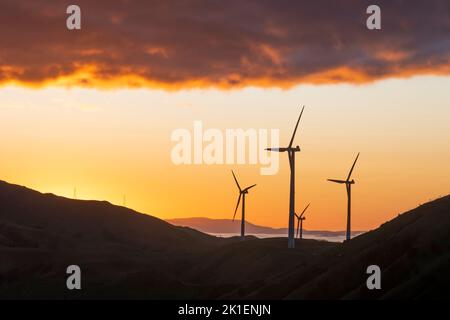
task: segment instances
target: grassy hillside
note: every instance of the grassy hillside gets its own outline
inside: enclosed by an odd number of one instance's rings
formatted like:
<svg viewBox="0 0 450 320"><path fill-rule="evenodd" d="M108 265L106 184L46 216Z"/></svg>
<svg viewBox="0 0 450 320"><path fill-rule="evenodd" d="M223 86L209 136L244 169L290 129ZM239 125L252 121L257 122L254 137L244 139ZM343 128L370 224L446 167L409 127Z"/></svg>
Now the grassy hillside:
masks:
<svg viewBox="0 0 450 320"><path fill-rule="evenodd" d="M0 181L0 298L149 298L198 299L202 298L327 299L429 298L450 297L446 290L450 283L450 196L425 204L386 223L377 229L357 237L346 243L335 243L311 240L297 240L295 250L288 250L286 238L259 239L249 236L244 242L237 238L223 239L212 237L190 228L174 226L156 218L105 202L73 200L42 193ZM66 266L76 264L82 268L82 291L70 291L66 289ZM366 267L371 264L380 265L382 272L382 290L370 291L366 289Z"/></svg>

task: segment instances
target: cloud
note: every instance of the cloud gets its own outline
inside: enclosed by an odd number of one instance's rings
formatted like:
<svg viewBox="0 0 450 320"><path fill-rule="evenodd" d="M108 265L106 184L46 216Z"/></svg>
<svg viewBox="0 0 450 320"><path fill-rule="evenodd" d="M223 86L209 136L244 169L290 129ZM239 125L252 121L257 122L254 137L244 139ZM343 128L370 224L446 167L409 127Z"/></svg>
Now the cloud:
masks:
<svg viewBox="0 0 450 320"><path fill-rule="evenodd" d="M274 87L288 87L302 83L364 83L391 77L406 77L424 74L450 74L450 4L449 0L409 1L376 1L382 11L382 31L371 31L366 28L366 8L373 2L364 0L316 1L214 0L145 1L124 0L118 1L101 0L95 1L77 0L82 12L82 30L70 31L66 29L66 9L70 2L42 0L1 0L0 5L0 84L16 83L30 86L61 85L91 87L160 87L170 89L201 87L231 88L249 86Z"/></svg>

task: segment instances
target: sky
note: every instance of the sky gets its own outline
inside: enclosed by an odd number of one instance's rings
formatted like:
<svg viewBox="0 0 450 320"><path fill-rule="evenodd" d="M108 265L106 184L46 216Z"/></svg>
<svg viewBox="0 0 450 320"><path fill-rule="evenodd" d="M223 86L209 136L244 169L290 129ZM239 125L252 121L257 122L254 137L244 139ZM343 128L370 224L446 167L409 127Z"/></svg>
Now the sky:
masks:
<svg viewBox="0 0 450 320"><path fill-rule="evenodd" d="M346 194L343 186L327 182L327 178L344 179L357 153L361 153L353 174L356 183L352 189L353 209L352 226L353 230L369 230L422 203L447 194L450 189L450 62L450 4L446 1L418 1L410 6L401 1L381 1L383 30L370 31L365 28L365 1L329 2L291 2L251 1L232 5L217 1L152 2L144 1L89 2L78 1L82 11L82 30L67 31L64 1L1 1L0 5L0 142L1 150L0 179L71 198L76 187L78 199L99 199L122 205L125 194L127 207L162 218L199 217L232 218L238 194L231 173L232 168L242 185L258 184L247 197L247 219L256 224L285 227L288 219L289 170L286 154L280 154L280 171L275 175L260 175L260 164L175 165L170 157L174 146L171 136L176 129L193 130L194 121L201 121L205 129L279 129L281 145L287 145L302 105L306 106L295 141L301 148L296 161L296 211L311 203L305 229L345 230Z"/></svg>

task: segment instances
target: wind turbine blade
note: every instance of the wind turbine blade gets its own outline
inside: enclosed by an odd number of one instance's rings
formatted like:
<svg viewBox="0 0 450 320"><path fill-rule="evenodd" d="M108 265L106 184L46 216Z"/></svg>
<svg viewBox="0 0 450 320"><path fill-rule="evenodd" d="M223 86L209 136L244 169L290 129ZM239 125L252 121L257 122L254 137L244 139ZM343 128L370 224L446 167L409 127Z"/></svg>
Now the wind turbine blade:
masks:
<svg viewBox="0 0 450 320"><path fill-rule="evenodd" d="M240 202L242 194L240 193L237 203L234 214L233 219L234 222L235 218Z"/></svg>
<svg viewBox="0 0 450 320"><path fill-rule="evenodd" d="M297 213L294 213L294 214L297 218L298 220L299 218L299 217Z"/></svg>
<svg viewBox="0 0 450 320"><path fill-rule="evenodd" d="M234 173L232 169L232 173L237 186L240 192L242 191L240 186Z"/></svg>
<svg viewBox="0 0 450 320"><path fill-rule="evenodd" d="M345 183L347 182L343 180L330 179L327 179L328 181L342 184Z"/></svg>
<svg viewBox="0 0 450 320"><path fill-rule="evenodd" d="M305 107L303 105L303 107L297 122L291 139L290 141L289 148L292 147L293 142L295 137L296 132L301 118Z"/></svg>
<svg viewBox="0 0 450 320"><path fill-rule="evenodd" d="M353 170L358 159L360 153L358 153L356 158L351 168L347 178L347 180L348 182L350 178Z"/></svg>
<svg viewBox="0 0 450 320"><path fill-rule="evenodd" d="M281 149L282 148L266 148L265 150L269 151L278 152L282 152Z"/></svg>
<svg viewBox="0 0 450 320"><path fill-rule="evenodd" d="M256 184L255 184L251 186L246 188L246 189L243 190L246 191L256 186Z"/></svg>
<svg viewBox="0 0 450 320"><path fill-rule="evenodd" d="M304 209L301 214L300 217L301 218L310 205L309 203Z"/></svg>

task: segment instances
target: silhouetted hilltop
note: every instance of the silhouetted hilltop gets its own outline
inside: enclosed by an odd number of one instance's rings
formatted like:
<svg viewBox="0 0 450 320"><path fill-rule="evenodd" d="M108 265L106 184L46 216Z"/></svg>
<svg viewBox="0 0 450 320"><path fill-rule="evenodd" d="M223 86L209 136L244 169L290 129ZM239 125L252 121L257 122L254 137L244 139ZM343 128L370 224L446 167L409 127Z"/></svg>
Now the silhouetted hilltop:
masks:
<svg viewBox="0 0 450 320"><path fill-rule="evenodd" d="M352 299L356 298L379 299L398 299L439 298L450 297L449 289L450 282L450 195L419 206L382 225L377 229L359 236L346 243L335 247L328 251L323 257L313 260L300 269L294 269L278 276L264 286L252 292L248 292L240 297L265 297L299 299ZM382 273L382 290L368 290L366 286L366 267L373 264L380 266Z"/></svg>
<svg viewBox="0 0 450 320"><path fill-rule="evenodd" d="M97 246L127 246L131 248L136 248L152 250L168 250L185 248L185 242L194 244L214 240L215 238L188 228L182 228L176 227L164 221L151 216L142 214L127 208L113 205L105 201L95 201L75 200L48 194L43 194L27 188L0 181L0 221L1 225L0 244L5 245L59 249L67 250L68 246L75 249L91 249ZM34 236L40 236L39 240Z"/></svg>
<svg viewBox="0 0 450 320"><path fill-rule="evenodd" d="M297 240L295 250L287 249L287 238L258 239L249 235L245 242L236 237L227 239L213 237L190 228L177 227L156 218L105 202L74 200L42 193L0 181L0 298L50 298L54 299L101 298L199 299L204 298L270 298L274 299L323 298L341 299L352 298L415 298L448 297L450 261L450 196L427 203L384 224L380 228L357 237L346 243L336 243L312 240ZM72 264L78 264L82 270L82 291L69 291L66 287L66 267ZM372 264L380 265L382 272L382 291L369 291L366 287L366 267Z"/></svg>
<svg viewBox="0 0 450 320"><path fill-rule="evenodd" d="M174 225L190 227L205 233L222 234L240 234L240 220L224 219L213 219L202 217L193 217L191 218L186 218L166 219L166 221ZM246 221L246 234L259 234L272 235L287 236L287 228L275 228L257 225L250 222ZM346 231L318 231L302 230L305 236L311 235L312 236L333 237L344 236ZM363 232L360 231L355 231L351 233L357 235Z"/></svg>
<svg viewBox="0 0 450 320"><path fill-rule="evenodd" d="M202 217L193 217L191 218L186 218L166 219L166 221L174 225L181 226L185 226L193 228L202 232L209 233L240 233L240 220L222 219L213 219ZM246 220L246 232L250 233L269 234L277 234L284 235L288 232L286 228L275 228L260 226L251 223Z"/></svg>

